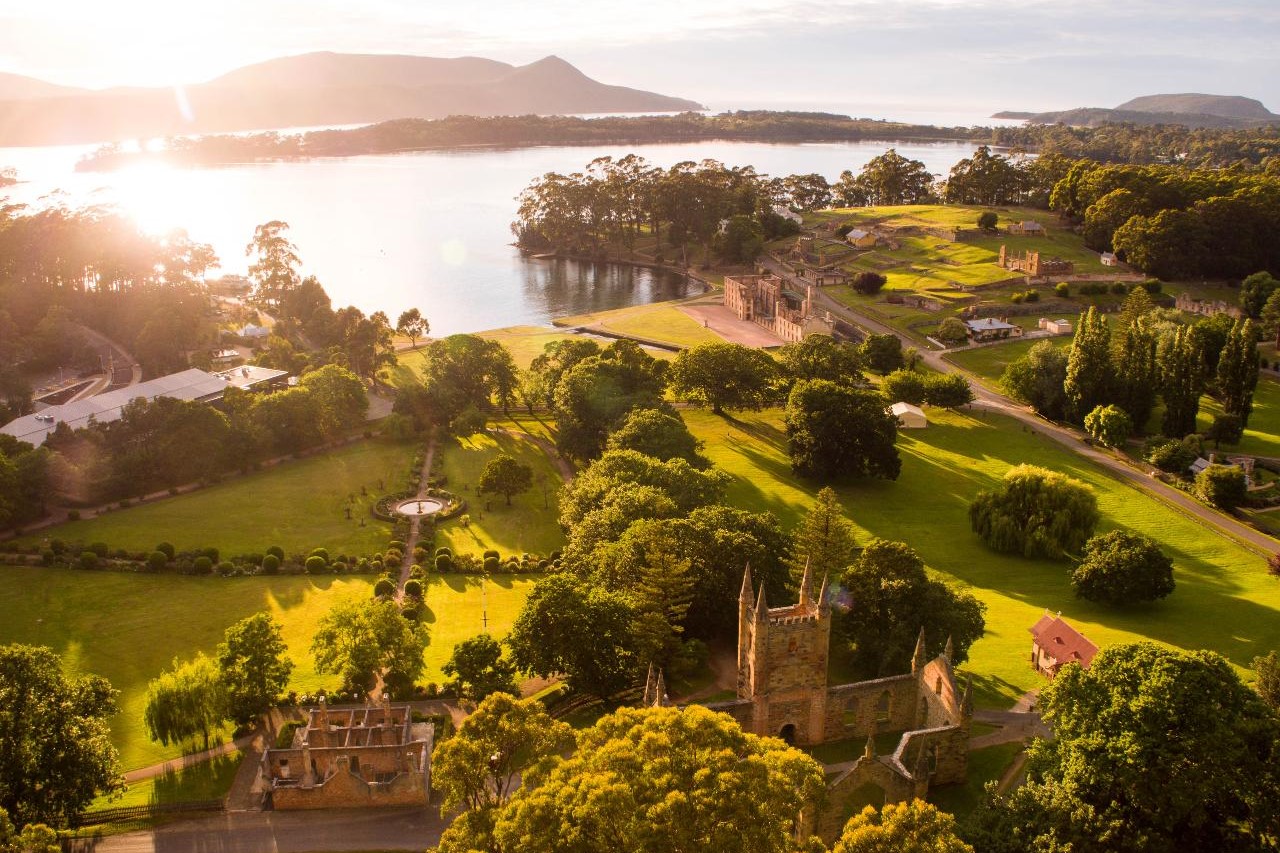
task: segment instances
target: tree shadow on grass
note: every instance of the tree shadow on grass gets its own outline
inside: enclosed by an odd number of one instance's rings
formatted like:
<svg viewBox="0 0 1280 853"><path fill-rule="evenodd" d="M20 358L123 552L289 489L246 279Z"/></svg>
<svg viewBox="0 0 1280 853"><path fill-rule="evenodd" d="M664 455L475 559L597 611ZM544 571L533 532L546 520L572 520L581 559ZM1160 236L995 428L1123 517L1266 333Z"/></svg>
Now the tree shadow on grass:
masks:
<svg viewBox="0 0 1280 853"><path fill-rule="evenodd" d="M226 795L244 756L236 754L219 756L208 761L198 763L177 771L169 771L155 778L150 802L157 804L167 804L204 801L220 799Z"/></svg>

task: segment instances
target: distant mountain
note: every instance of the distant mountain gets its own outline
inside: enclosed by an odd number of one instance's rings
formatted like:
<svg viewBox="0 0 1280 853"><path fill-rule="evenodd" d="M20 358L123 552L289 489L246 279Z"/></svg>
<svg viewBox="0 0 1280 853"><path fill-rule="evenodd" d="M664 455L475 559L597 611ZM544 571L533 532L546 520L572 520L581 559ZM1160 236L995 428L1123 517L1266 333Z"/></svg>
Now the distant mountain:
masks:
<svg viewBox="0 0 1280 853"><path fill-rule="evenodd" d="M1062 124L1091 127L1107 123L1129 123L1141 125L1178 124L1196 128L1245 128L1280 123L1280 115L1272 114L1260 101L1240 96L1224 96L1189 93L1153 95L1139 97L1113 108L1078 108L1070 110L1034 113L1018 111L995 113L994 118L1021 119L1033 124Z"/></svg>
<svg viewBox="0 0 1280 853"><path fill-rule="evenodd" d="M0 72L0 100L24 100L54 97L78 93L86 90L62 86L50 83L38 79L20 75Z"/></svg>
<svg viewBox="0 0 1280 853"><path fill-rule="evenodd" d="M1264 122L1280 120L1280 115L1273 114L1258 100L1244 97L1186 93L1142 96L1116 106L1116 110L1152 113L1173 113L1216 116L1227 118L1260 121Z"/></svg>
<svg viewBox="0 0 1280 853"><path fill-rule="evenodd" d="M698 111L703 106L690 100L597 82L554 55L522 67L476 57L447 59L415 56L315 53L263 62L235 70L205 83L176 89L75 90L47 96L10 96L0 87L0 146L103 142L178 135L330 125L371 123L401 118L439 118L451 115L497 116L504 115Z"/></svg>

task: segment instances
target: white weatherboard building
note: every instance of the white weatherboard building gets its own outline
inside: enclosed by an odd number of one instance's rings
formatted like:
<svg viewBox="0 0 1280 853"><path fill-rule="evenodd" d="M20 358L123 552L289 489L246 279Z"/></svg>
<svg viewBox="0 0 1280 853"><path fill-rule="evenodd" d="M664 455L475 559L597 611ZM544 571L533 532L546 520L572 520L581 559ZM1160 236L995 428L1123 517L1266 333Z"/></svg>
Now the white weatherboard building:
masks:
<svg viewBox="0 0 1280 853"><path fill-rule="evenodd" d="M914 429L927 427L927 418L924 412L917 406L904 402L897 402L890 407L890 411L897 419L901 428Z"/></svg>

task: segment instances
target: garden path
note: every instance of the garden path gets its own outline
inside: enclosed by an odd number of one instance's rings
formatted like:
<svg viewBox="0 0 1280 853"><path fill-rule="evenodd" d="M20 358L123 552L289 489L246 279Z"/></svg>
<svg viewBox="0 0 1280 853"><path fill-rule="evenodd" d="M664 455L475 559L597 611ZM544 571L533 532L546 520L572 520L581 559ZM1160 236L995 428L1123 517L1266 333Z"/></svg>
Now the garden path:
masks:
<svg viewBox="0 0 1280 853"><path fill-rule="evenodd" d="M410 575L410 571L413 564L413 554L420 537L420 530L421 518L413 515L410 520L410 529L407 540L397 587L397 599L402 601L404 594L404 586ZM436 444L434 437L429 440L420 474L419 489L416 497L420 499L426 499L429 480L429 476L435 452Z"/></svg>

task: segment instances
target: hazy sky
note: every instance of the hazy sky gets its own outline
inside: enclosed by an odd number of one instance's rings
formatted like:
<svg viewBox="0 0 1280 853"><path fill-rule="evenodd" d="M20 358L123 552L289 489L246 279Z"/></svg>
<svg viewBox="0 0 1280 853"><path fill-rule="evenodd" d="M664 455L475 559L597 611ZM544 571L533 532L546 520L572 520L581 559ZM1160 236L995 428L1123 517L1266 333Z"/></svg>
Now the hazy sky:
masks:
<svg viewBox="0 0 1280 853"><path fill-rule="evenodd" d="M478 55L520 64L554 52L598 79L697 99L714 108L794 105L855 108L912 105L930 109L1041 108L1114 105L1140 94L1189 91L1249 95L1280 111L1280 0L771 0L468 0L458 3L418 0L0 0L0 69L82 87L195 83L241 65L281 55L323 50L455 56Z"/></svg>

